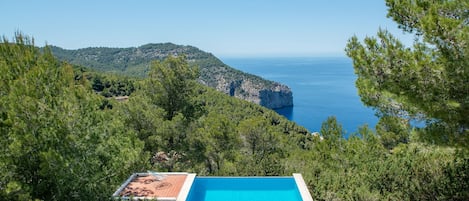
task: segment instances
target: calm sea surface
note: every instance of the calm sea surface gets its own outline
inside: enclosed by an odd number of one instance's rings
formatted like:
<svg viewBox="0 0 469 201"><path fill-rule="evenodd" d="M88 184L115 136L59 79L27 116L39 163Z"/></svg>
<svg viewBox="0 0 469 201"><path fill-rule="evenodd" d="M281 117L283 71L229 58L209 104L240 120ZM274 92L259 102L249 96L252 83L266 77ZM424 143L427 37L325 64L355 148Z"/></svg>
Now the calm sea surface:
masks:
<svg viewBox="0 0 469 201"><path fill-rule="evenodd" d="M335 116L342 125L347 134L355 132L360 125L368 124L373 130L377 120L372 109L365 107L360 100L355 87L356 76L353 72L352 61L348 58L336 58L322 57L320 58L223 58L223 62L236 69L263 77L263 78L275 81L288 85L293 91L294 106L290 108L284 108L276 111L289 119L305 127L312 132L320 131L321 123L326 120L328 116Z"/></svg>

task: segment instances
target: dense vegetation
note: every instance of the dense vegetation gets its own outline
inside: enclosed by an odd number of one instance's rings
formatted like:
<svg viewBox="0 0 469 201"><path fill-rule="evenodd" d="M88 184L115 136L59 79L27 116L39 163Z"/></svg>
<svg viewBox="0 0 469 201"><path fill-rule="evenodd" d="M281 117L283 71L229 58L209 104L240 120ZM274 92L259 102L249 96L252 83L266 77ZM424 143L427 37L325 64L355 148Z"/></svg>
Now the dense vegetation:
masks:
<svg viewBox="0 0 469 201"><path fill-rule="evenodd" d="M128 96L135 91L135 83L139 80L139 78L117 75L113 73L107 72L99 72L95 70L85 67L74 65L72 67L74 71L74 79L78 82L86 82L90 84L92 88L96 93L100 94L105 97L111 97Z"/></svg>
<svg viewBox="0 0 469 201"><path fill-rule="evenodd" d="M1 134L0 143L0 197L4 200L28 200L32 199L55 200L93 200L106 197L105 193L109 193L109 187L120 182L131 171L141 170L145 163L147 154L143 150L143 142L137 139L137 133L126 128L114 110L98 110L105 99L94 93L85 83L81 84L76 83L74 71L70 65L57 61L49 51L42 54L34 47L29 38L18 35L13 43L9 43L5 38L0 45L0 130Z"/></svg>
<svg viewBox="0 0 469 201"><path fill-rule="evenodd" d="M240 80L251 80L255 83L269 87L274 83L257 76L245 73L230 67L226 65L217 58L211 54L200 50L197 47L177 45L170 43L162 43L160 44L148 44L135 48L110 48L100 47L86 48L75 50L66 50L59 47L52 46L51 49L54 55L61 60L66 61L72 64L89 67L99 71L110 72L117 74L136 77L143 77L147 76L149 71L151 62L157 60L161 61L170 55L174 56L185 55L189 63L200 67L200 72L199 77L201 82L213 88L217 87L218 82L221 76L229 82Z"/></svg>
<svg viewBox="0 0 469 201"><path fill-rule="evenodd" d="M388 0L390 15L408 31L417 31L419 39L412 49L404 47L385 30L378 33L379 40L367 37L364 46L353 37L347 47L347 52L353 59L358 78L357 85L363 101L377 110L380 120L374 131L365 125L348 139L343 138L344 131L333 116L325 120L319 136L309 134L307 130L263 107L230 97L198 83L195 79L201 71L184 57L171 57L151 63L147 79L131 80L124 86L132 86L132 94L127 102L118 102L104 97L100 86L93 79L118 83L129 78L95 72L58 61L47 47L42 51L36 48L29 38L18 34L12 43L5 39L0 43L0 176L0 200L104 200L132 173L152 169L158 171L186 171L204 175L290 175L294 172L302 173L315 200L469 200L469 163L467 119L468 88L468 3L464 1L408 1ZM420 128L411 127L411 119L423 119L426 124Z"/></svg>
<svg viewBox="0 0 469 201"><path fill-rule="evenodd" d="M185 171L196 172L201 175L253 175L262 174L273 175L284 174L288 150L302 148L296 143L310 141L306 130L263 107L230 97L200 84L196 80L198 69L188 64L184 57L170 57L163 61L153 63L147 79L132 81L134 90L128 102L116 102L95 92L98 86L93 79L112 80L109 76L93 72L58 61L47 48L41 52L28 38L20 34L11 42L4 38L0 46L0 90L0 129L2 137L0 141L0 198L8 200L98 200L108 198L120 183L133 172L155 169L162 171ZM269 165L271 160L279 161L275 168ZM119 76L117 80L126 80Z"/></svg>

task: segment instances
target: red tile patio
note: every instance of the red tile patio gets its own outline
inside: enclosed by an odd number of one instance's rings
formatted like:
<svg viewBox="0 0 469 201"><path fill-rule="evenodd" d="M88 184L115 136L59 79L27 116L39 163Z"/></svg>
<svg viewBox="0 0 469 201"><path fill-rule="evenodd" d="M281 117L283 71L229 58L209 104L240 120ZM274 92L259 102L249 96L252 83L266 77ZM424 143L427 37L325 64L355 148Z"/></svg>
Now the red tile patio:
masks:
<svg viewBox="0 0 469 201"><path fill-rule="evenodd" d="M176 198L178 195L182 187L187 176L186 174L169 174L164 176L162 179L158 180L156 176L150 175L138 175L121 191L119 195L121 196L148 197L155 198L162 197L171 197Z"/></svg>

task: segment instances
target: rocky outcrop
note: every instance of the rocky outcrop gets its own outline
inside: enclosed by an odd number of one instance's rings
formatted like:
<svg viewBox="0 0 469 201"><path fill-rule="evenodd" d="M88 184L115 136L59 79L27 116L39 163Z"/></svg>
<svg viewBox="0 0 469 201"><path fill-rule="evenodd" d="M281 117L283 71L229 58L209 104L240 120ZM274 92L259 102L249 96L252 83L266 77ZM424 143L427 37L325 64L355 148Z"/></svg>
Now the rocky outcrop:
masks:
<svg viewBox="0 0 469 201"><path fill-rule="evenodd" d="M291 89L287 86L274 82L267 86L263 84L257 82L253 82L253 80L248 78L240 80L236 80L228 82L226 80L223 76L220 76L217 83L216 89L225 93L232 96L258 104L271 109L277 109L285 107L293 106L293 97Z"/></svg>
<svg viewBox="0 0 469 201"><path fill-rule="evenodd" d="M259 93L260 105L264 106L268 108L272 108L276 109L280 108L293 106L293 97L292 92L289 87L288 87L284 85L278 85L274 87L273 88L260 90Z"/></svg>
<svg viewBox="0 0 469 201"><path fill-rule="evenodd" d="M214 88L231 96L246 100L273 109L291 106L293 105L293 100L292 93L289 87L276 82L270 81L257 76L239 71L225 64L213 55L191 46L176 45L171 43L164 43L160 44L149 44L138 47L124 48L104 48L106 47L87 48L75 50L67 50L57 47L50 47L55 56L70 63L93 68L102 71L112 72L127 75L144 77L148 71L150 62L154 60L159 60L163 59L169 55L185 55L187 60L191 63L200 67L200 74L199 81L208 86Z"/></svg>

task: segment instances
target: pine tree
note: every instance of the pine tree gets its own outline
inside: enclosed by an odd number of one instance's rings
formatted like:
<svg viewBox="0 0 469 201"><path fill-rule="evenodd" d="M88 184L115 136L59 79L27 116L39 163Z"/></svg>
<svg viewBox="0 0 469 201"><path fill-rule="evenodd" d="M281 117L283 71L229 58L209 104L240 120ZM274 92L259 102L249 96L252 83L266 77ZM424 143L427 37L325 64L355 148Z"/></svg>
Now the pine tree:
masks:
<svg viewBox="0 0 469 201"><path fill-rule="evenodd" d="M73 70L70 65L57 61L47 48L41 54L29 37L17 34L14 42L10 42L5 39L0 43L0 77L2 75L0 103L0 129L2 137L0 139L0 195L2 199L13 200L100 200L108 198L114 189L132 170L145 165L142 159L143 143L136 138L135 133L124 128L123 124L111 111L99 109L103 102L103 98L91 91L91 89L75 83Z"/></svg>
<svg viewBox="0 0 469 201"><path fill-rule="evenodd" d="M388 16L398 23L405 32L415 34L415 41L412 48L406 47L386 30L379 30L377 37L366 37L363 44L359 42L357 37L353 37L349 40L346 50L348 56L352 58L355 72L358 76L356 84L363 103L376 109L382 117L393 116L410 120L415 119L425 121L427 126L424 137L429 138L434 142L442 142L461 145L466 148L469 141L469 46L469 2L465 0L421 0L417 1L399 0L387 0L386 3L389 8Z"/></svg>

